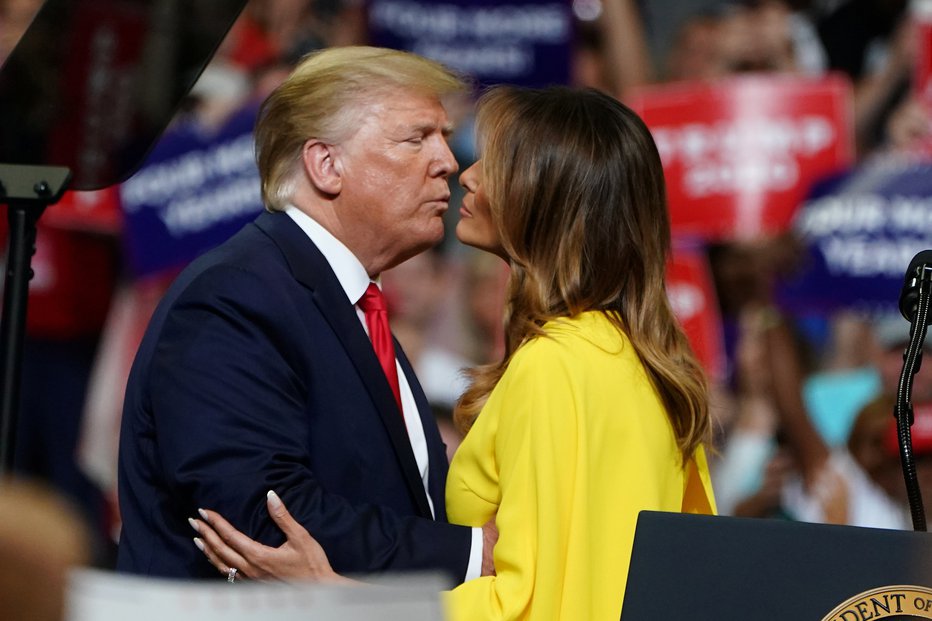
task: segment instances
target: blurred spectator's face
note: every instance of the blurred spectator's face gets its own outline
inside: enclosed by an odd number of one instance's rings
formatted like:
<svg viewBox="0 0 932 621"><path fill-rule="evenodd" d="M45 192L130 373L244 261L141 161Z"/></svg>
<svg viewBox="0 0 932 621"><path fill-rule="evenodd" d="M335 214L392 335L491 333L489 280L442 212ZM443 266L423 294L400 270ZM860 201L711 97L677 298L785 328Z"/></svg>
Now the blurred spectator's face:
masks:
<svg viewBox="0 0 932 621"><path fill-rule="evenodd" d="M429 251L417 255L382 274L383 290L387 300L392 321L406 321L418 326L426 326L433 318L439 303L444 297L444 281L441 260Z"/></svg>
<svg viewBox="0 0 932 621"><path fill-rule="evenodd" d="M897 458L889 453L886 445L887 435L892 418L892 411L889 416L877 417L855 425L849 444L851 455L866 473L891 496L896 495L897 485L901 483L899 475L899 462Z"/></svg>
<svg viewBox="0 0 932 621"><path fill-rule="evenodd" d="M887 394L895 395L897 390L904 362L903 355L907 344L903 343L887 348L882 354L879 368L883 389ZM932 352L926 348L923 352L923 360L913 380L912 399L917 402L923 402L932 401Z"/></svg>
<svg viewBox="0 0 932 621"><path fill-rule="evenodd" d="M713 19L703 18L686 24L680 32L670 56L668 64L668 75L671 80L681 80L708 79L721 76L724 72L719 56L719 48L718 37L719 30L717 22Z"/></svg>
<svg viewBox="0 0 932 621"><path fill-rule="evenodd" d="M932 401L932 352L927 348L923 350L923 362L915 376L913 382L913 401L920 402L925 402ZM900 363L902 367L902 355L901 355Z"/></svg>
<svg viewBox="0 0 932 621"><path fill-rule="evenodd" d="M903 362L903 348L899 346L894 346L884 350L881 359L879 367L883 389L887 394L895 394Z"/></svg>
<svg viewBox="0 0 932 621"><path fill-rule="evenodd" d="M755 20L756 44L759 61L764 67L773 70L790 70L795 68L795 61L789 10L783 2L770 1L762 4L756 11Z"/></svg>
<svg viewBox="0 0 932 621"><path fill-rule="evenodd" d="M726 314L736 313L749 304L764 303L769 302L771 277L767 258L759 245L736 242L724 246L718 253L711 257L712 261L711 265L716 281L717 293L723 309Z"/></svg>
<svg viewBox="0 0 932 621"><path fill-rule="evenodd" d="M926 454L924 455L917 455L914 462L916 469L916 474L921 494L925 498L932 496L932 455ZM900 468L896 496L906 498L905 482Z"/></svg>
<svg viewBox="0 0 932 621"><path fill-rule="evenodd" d="M770 0L753 7L747 6L734 7L726 13L716 17L704 16L696 17L684 26L677 40L669 62L669 74L672 79L706 79L745 71L786 71L795 69L794 48L791 33L789 10L784 2Z"/></svg>
<svg viewBox="0 0 932 621"><path fill-rule="evenodd" d="M734 10L721 19L717 40L723 64L727 67L729 72L749 70L753 65L753 58L756 43L755 39L753 13L748 9L741 8Z"/></svg>
<svg viewBox="0 0 932 621"><path fill-rule="evenodd" d="M508 268L497 258L485 253L476 253L471 259L467 267L465 296L468 304L469 320L477 336L476 342L478 349L474 355L477 362L486 363L500 357L503 353L499 350L503 344L501 332L503 325L506 283L508 278Z"/></svg>

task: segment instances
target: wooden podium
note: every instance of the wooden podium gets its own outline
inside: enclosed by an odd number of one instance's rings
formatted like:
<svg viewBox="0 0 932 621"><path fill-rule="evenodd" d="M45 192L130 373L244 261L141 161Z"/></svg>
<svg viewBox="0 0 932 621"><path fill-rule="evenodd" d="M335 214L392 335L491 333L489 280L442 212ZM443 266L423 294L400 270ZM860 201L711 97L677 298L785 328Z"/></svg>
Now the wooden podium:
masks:
<svg viewBox="0 0 932 621"><path fill-rule="evenodd" d="M662 619L701 621L749 620L754 621L863 621L879 619L932 619L932 534L915 532L814 524L777 520L706 516L644 511L639 516L621 617L621 621L656 621Z"/></svg>

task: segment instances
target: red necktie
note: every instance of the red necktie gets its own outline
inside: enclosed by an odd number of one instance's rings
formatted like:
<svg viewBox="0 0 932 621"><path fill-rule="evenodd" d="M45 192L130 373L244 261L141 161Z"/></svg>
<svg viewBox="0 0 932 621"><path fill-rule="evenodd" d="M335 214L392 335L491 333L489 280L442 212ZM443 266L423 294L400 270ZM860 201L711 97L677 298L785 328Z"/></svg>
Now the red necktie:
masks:
<svg viewBox="0 0 932 621"><path fill-rule="evenodd" d="M389 328L386 303L383 294L375 283L370 283L365 293L357 304L364 312L370 338L376 354L393 392L400 412L403 412L392 337Z"/></svg>

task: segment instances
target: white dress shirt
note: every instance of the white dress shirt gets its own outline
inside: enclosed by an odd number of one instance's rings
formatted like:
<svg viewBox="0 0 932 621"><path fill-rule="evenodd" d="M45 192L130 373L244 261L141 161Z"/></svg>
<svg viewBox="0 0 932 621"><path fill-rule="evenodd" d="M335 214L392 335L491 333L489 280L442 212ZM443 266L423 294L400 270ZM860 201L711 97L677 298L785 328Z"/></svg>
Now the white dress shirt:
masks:
<svg viewBox="0 0 932 621"><path fill-rule="evenodd" d="M380 279L371 280L366 270L359 260L347 247L316 221L296 207L288 205L284 211L307 235L323 255L335 274L348 299L356 305L356 312L363 329L368 333L364 312L357 304L372 281L381 289ZM403 413L408 435L428 501L432 515L436 515L431 497L428 491L429 459L425 434L416 403L406 376L396 358L396 363ZM482 528L473 528L471 550L465 580L479 577L481 570L482 544Z"/></svg>

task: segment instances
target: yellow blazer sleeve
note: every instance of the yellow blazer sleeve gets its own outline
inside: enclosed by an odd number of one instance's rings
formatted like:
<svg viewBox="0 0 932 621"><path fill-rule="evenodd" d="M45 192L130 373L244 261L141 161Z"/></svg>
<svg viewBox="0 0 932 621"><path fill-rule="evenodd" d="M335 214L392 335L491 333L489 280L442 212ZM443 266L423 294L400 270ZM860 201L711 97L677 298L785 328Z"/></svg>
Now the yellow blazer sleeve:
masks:
<svg viewBox="0 0 932 621"><path fill-rule="evenodd" d="M499 539L493 551L497 576L474 579L454 589L447 599L449 619L477 621L519 619L528 616L533 593L544 585L560 583L564 566L575 465L577 457L576 413L567 371L562 360L537 355L542 348L535 342L518 352L490 398L481 416L499 415L494 450L501 496L495 523L499 531ZM541 616L556 619L558 614Z"/></svg>
<svg viewBox="0 0 932 621"><path fill-rule="evenodd" d="M685 513L692 513L712 515L718 514L705 450L704 446L699 446L693 458L688 462L686 484L681 511Z"/></svg>

